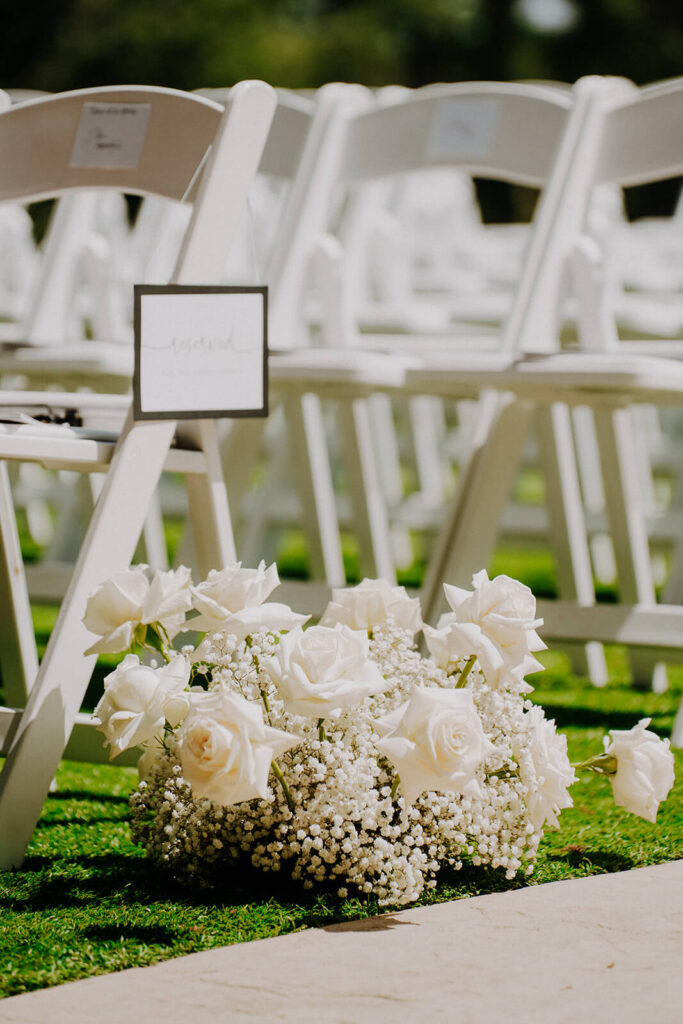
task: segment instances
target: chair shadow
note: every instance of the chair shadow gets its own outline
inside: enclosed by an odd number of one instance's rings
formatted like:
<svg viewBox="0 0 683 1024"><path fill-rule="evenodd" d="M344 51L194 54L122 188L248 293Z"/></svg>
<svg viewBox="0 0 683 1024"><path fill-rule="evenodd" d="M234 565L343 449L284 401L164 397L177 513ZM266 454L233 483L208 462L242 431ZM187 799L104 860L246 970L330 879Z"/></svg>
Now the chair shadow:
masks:
<svg viewBox="0 0 683 1024"><path fill-rule="evenodd" d="M115 803L128 805L130 796L122 794L118 795L104 793L100 794L92 791L84 790L61 790L57 790L49 793L48 800L82 800L92 803Z"/></svg>
<svg viewBox="0 0 683 1024"><path fill-rule="evenodd" d="M124 823L129 820L129 814L113 815L100 815L89 817L76 814L70 817L54 818L43 818L36 824L36 829L45 830L58 826L79 825L89 825L94 826L105 823Z"/></svg>
<svg viewBox="0 0 683 1024"><path fill-rule="evenodd" d="M634 861L630 858L621 854L607 851L585 849L581 846L572 844L548 855L548 860L563 863L575 868L586 864L602 869L606 873L610 873L631 870L634 866Z"/></svg>
<svg viewBox="0 0 683 1024"><path fill-rule="evenodd" d="M329 933L346 932L370 932L385 931L404 926L417 926L417 922L399 919L394 914L388 913L379 916L335 923L323 926L322 930Z"/></svg>
<svg viewBox="0 0 683 1024"><path fill-rule="evenodd" d="M635 723L638 716L632 711L608 711L583 707L574 707L561 704L555 704L544 697L542 705L548 719L554 719L558 728L572 726L588 728L620 729L629 730ZM668 734L667 730L660 727L653 723L647 728L665 738Z"/></svg>

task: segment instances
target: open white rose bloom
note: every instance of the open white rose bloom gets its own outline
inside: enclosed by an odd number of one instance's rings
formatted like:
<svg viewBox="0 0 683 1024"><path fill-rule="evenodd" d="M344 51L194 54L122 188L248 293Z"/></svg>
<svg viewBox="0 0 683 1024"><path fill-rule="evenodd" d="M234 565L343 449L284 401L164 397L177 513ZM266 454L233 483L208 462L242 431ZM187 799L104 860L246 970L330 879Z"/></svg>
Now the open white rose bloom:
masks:
<svg viewBox="0 0 683 1024"><path fill-rule="evenodd" d="M557 827L559 812L573 803L568 790L576 778L565 739L526 696L532 688L524 676L541 668L533 653L542 649L532 591L507 577L474 576L474 591L445 588L452 610L434 629L423 626L418 601L383 581L364 580L358 587L336 591L319 624L304 628L306 617L268 599L279 582L275 565L253 569L229 566L194 587L186 569L148 579L142 567L104 581L88 602L84 623L98 637L89 651L130 651L108 680L96 712L113 756L132 746L141 748L140 784L131 797L133 835L154 859L187 881L204 881L245 858L261 871L285 871L308 888L330 883L339 894L372 893L383 905L410 903L435 884L440 868L487 865L511 877L532 872L545 826ZM576 767L609 775L617 801L652 821L673 780L669 747L648 730L644 720L629 733L613 733L610 749ZM423 627L431 656L421 655L414 636ZM146 665L132 651L150 647ZM204 632L198 643L182 645Z"/></svg>

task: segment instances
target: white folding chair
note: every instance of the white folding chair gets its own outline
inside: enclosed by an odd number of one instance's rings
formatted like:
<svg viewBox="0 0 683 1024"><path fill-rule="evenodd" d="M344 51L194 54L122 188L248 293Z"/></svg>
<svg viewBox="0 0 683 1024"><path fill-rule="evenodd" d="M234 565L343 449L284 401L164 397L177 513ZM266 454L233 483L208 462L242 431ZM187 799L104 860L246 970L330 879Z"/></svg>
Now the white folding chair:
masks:
<svg viewBox="0 0 683 1024"><path fill-rule="evenodd" d="M472 338L469 352L458 337L452 357L457 367L441 390L432 385L433 393L454 398L478 398L487 388L486 372L509 363L512 354L531 338L555 345L567 250L557 218L579 136L583 137L591 92L603 89L604 82L589 80L571 93L542 87L485 83L430 87L398 101L351 116L333 179L339 190L427 167L456 166L477 174L546 187L536 217L516 301L498 344L499 351L477 354L477 336ZM594 593L587 547L578 543L585 530L578 488L570 496L560 490L556 496L552 534L560 563L560 585L565 596L593 603ZM376 563L391 562L387 511L382 501L376 466L355 477L359 506L372 502L374 534L368 529L366 536L377 545ZM431 360L429 339L382 336L384 350L411 354L422 353L424 365L439 367L438 352L448 352L449 339L441 338ZM570 427L565 413L554 413L551 424L543 424L542 439L564 460L572 459ZM595 643L585 651L592 676L605 678L604 656ZM395 388L396 393L421 394L420 369L407 370L408 389ZM352 311L342 309L336 314L340 337L352 319ZM357 356L364 358L365 335L353 336ZM493 406L489 400L479 433L484 431ZM372 451L372 430L367 430L364 449Z"/></svg>
<svg viewBox="0 0 683 1024"><path fill-rule="evenodd" d="M589 90L585 114L555 213L557 221L553 234L557 262L549 248L540 274L530 292L531 302L520 310L519 348L495 365L468 368L445 356L408 375L410 386L423 393L444 394L467 383L508 393L496 408L487 433L477 441L433 559L424 595L428 615L441 606L440 579L465 583L474 568L487 561L531 418L540 412L550 427L557 417L566 417L566 404L591 407L595 418L610 527L618 570L619 604L610 606L583 599L540 603L539 612L545 619L545 636L564 641L594 640L625 643L634 647L634 672L642 676L652 665L651 651L678 658L683 647L683 608L656 604L639 473L633 456L635 448L630 410L631 403L681 404L683 400L683 364L619 345L600 304L599 269L587 262L584 238L587 211L592 191L605 183L632 184L666 178L683 170L683 138L677 128L683 108L683 83L679 80L640 91L619 81ZM562 287L565 259L572 254L576 276L580 331L585 351L557 351L557 315L543 324L530 315L535 289L544 288L555 301ZM563 463L556 457L548 459L549 494L561 517L579 500L572 453ZM567 559L586 549L577 516L575 532L568 531Z"/></svg>
<svg viewBox="0 0 683 1024"><path fill-rule="evenodd" d="M281 482L276 475L285 464L296 482L299 500L297 514L308 538L313 585L305 584L307 604L324 606L330 587L343 584L345 579L334 490L326 441L326 426L320 402L321 396L333 400L346 424L340 434L349 478L364 473L372 451L358 439L365 428L363 398L388 382L398 383L402 376L401 363L382 354L369 355L352 351L335 339L336 346L312 348L305 310L312 261L316 256L334 208L338 183L336 173L346 129L346 113L371 102L370 94L360 87L332 85L319 90L316 113L290 194L281 227L269 261L271 340L270 379L274 397L283 407L286 426L271 457L265 497L253 513L244 551L248 562L255 551L261 556L270 523L262 514L282 505ZM250 434L252 447L255 425L236 424L229 439L228 464L242 462L245 435ZM362 533L369 521L368 505L357 506L353 528ZM288 598L296 603L300 587L289 587ZM392 572L391 561L377 571Z"/></svg>
<svg viewBox="0 0 683 1024"><path fill-rule="evenodd" d="M501 165L502 177L544 185L574 102L571 95L543 87L484 84L432 87L379 107L365 107L358 113L347 111L341 133L337 128L335 149L328 149L319 177L315 201L307 214L319 233L329 230L342 195L389 177L431 167L452 166L486 174ZM353 480L356 526L365 542L368 563L378 572L391 578L395 572L389 537L387 513L379 478L372 426L363 403L355 402L356 424L350 424L351 405L344 407L346 433L356 435L350 452L356 456ZM271 363L277 385L295 395L310 392L328 395L334 394L334 374L326 381L323 373L309 372L308 360L315 353L321 367L326 351L303 350L288 364L285 359ZM342 291L338 296L337 309L328 303L324 327L333 347L349 342L350 355L355 356L358 368L370 368L378 355L367 352L365 335L353 335L353 309L348 306L348 296ZM401 376L395 372L392 380L375 375L374 388L400 391ZM458 111L463 114L465 137L448 138L449 130L457 132ZM406 344L391 349L397 370ZM473 122L480 122L468 150L467 135ZM449 110L455 117L455 128L448 129ZM335 261L333 245L328 246L329 262ZM328 277L334 283L334 266ZM380 341L387 348L386 334Z"/></svg>
<svg viewBox="0 0 683 1024"><path fill-rule="evenodd" d="M27 387L58 386L69 391L87 387L99 391L129 392L133 364L131 291L133 283L152 283L169 280L191 213L191 205L162 196L145 196L131 231L127 228L124 195L113 190L89 190L62 195L54 211L45 243L43 264L21 332L22 348L0 356L0 368L20 373ZM34 598L54 603L63 597L99 485L97 476L71 478L74 474L46 474L39 466L22 465L22 483L14 489L15 503L22 500L28 517L43 533L35 539L45 547L41 558L28 567L29 592ZM315 103L281 90L265 148L221 279L233 284L265 280L266 267L254 265L253 193L264 181L285 181L295 176L301 151L312 123ZM167 568L161 514L168 509L176 516L188 516L183 490L166 477L145 525L142 559L154 568ZM251 462L240 449L240 459L230 465L237 500ZM188 565L194 560L190 529L179 553ZM224 89L204 97L224 104L230 90ZM83 311L88 313L94 338L85 340ZM269 229L278 223L272 215ZM250 430L243 425L242 436Z"/></svg>
<svg viewBox="0 0 683 1024"><path fill-rule="evenodd" d="M134 421L129 411L119 438L88 431L89 412L96 409L96 419L128 402L118 396L0 394L0 402L25 407L50 400L54 407L78 409L83 402L85 429L6 425L0 431L0 459L27 460L87 471L108 471L54 629L35 679L29 678L32 667L20 644L30 621L23 576L17 570L18 542L12 520L5 462L0 466L2 546L1 579L3 616L18 626L10 639L15 657L6 661L29 673L22 683L31 688L24 709L4 708L0 713L5 761L0 780L0 865L7 867L20 864L49 786L73 728L96 657L82 655L91 639L81 620L88 595L102 579L129 564L163 468L185 472L198 557L202 572L234 559L231 525L213 420L186 421L178 430L172 421ZM195 207L172 279L176 284L218 284L264 146L275 106L275 92L263 82L244 82L232 89L225 111L211 101L172 90L129 86L76 91L21 105L0 115L0 200L34 199L84 187L109 187L137 194L155 194L192 201ZM74 166L74 140L86 102L148 106L147 126L136 167L112 168Z"/></svg>

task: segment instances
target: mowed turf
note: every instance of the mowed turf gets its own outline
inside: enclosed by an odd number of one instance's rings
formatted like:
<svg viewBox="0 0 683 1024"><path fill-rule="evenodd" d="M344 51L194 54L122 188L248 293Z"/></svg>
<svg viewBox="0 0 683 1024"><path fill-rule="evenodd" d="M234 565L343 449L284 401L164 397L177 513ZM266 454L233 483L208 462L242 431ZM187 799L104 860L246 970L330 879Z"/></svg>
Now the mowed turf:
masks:
<svg viewBox="0 0 683 1024"><path fill-rule="evenodd" d="M0 874L0 994L5 996L215 947L371 915L379 911L375 901L366 897L342 900L327 892L309 894L283 877L257 874L247 867L226 871L210 889L184 889L149 862L131 841L128 824L128 794L137 782L135 770L64 762L58 771L56 792L50 795L21 871ZM534 877L507 882L502 871L473 868L445 876L422 902L428 903L660 863L683 856L683 785L678 781L655 826L614 807L608 780L590 775L573 786L574 807L562 812L560 830L546 832ZM630 688L625 651L614 647L608 651L611 683L602 690L571 674L566 657L553 649L541 655L548 670L531 678L536 688L533 696L568 736L571 760L578 761L600 751L607 728L629 728L646 715L659 735L669 735L683 690L683 666L671 668L671 688L664 694L643 693ZM537 594L554 591L548 557L528 552L507 556L500 553L490 571L506 571L530 584ZM92 709L101 689L102 679L119 658L101 659L84 705ZM36 608L35 631L42 649L52 627L55 609ZM677 777L683 771L683 752L676 752Z"/></svg>

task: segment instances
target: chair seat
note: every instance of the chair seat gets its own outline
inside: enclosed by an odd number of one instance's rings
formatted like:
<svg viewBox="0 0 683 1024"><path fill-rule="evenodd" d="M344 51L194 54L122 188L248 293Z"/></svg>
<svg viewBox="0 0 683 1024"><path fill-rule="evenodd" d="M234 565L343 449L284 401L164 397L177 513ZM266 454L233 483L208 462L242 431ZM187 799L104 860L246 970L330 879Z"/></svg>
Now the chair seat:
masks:
<svg viewBox="0 0 683 1024"><path fill-rule="evenodd" d="M452 329L450 333L441 335L419 333L391 334L376 332L361 334L360 339L361 347L391 354L399 353L420 356L431 352L447 354L453 352L466 353L497 352L500 347L500 334L493 333L483 327L479 330L471 325L467 325L468 330L458 334Z"/></svg>
<svg viewBox="0 0 683 1024"><path fill-rule="evenodd" d="M109 465L130 404L128 396L91 393L0 391L0 459L38 462L46 467L71 468L83 471L102 471ZM202 472L205 468L204 454L184 445L180 436L169 452L165 467L168 471L185 472ZM67 412L77 415L84 425L74 426L64 422L43 422L35 417L46 414L60 417Z"/></svg>
<svg viewBox="0 0 683 1024"><path fill-rule="evenodd" d="M415 357L403 354L391 354L352 348L305 348L282 352L271 353L269 360L269 375L271 387L278 392L294 391L301 394L302 385L310 385L312 391L332 397L356 396L370 394L379 390L402 389L407 369L419 367L419 360Z"/></svg>
<svg viewBox="0 0 683 1024"><path fill-rule="evenodd" d="M559 352L547 355L529 355L520 359L501 353L466 355L462 353L430 354L419 368L406 370L406 386L413 392L435 394L445 397L460 397L487 387L513 392L517 396L547 403L558 401L573 404L592 404L598 396L610 403L653 402L678 405L683 399L683 364L674 360L636 353L618 353Z"/></svg>
<svg viewBox="0 0 683 1024"><path fill-rule="evenodd" d="M129 389L133 371L134 355L132 345L116 344L92 340L62 347L24 345L9 351L0 351L0 373L22 374L30 380L36 378L42 385L69 382L76 386L95 381L99 390L110 387L118 391Z"/></svg>

